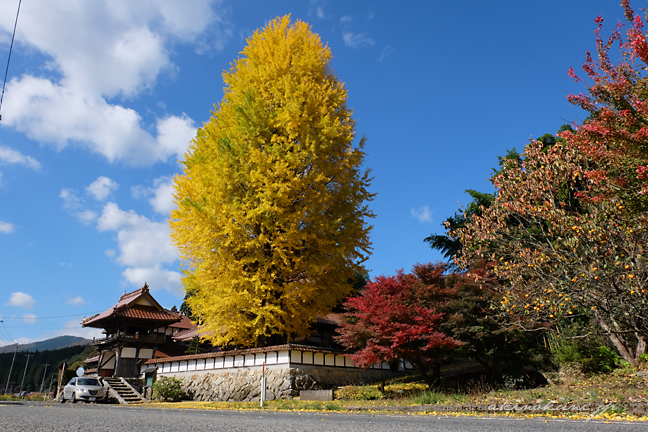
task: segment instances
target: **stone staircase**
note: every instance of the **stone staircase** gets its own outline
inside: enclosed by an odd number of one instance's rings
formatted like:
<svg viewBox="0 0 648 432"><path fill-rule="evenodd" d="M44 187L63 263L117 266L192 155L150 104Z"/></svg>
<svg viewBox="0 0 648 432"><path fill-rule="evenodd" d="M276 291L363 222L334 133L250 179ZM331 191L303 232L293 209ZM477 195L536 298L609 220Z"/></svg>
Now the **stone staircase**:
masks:
<svg viewBox="0 0 648 432"><path fill-rule="evenodd" d="M115 377L111 378L103 378L105 388L107 388L109 397L116 399L121 404L130 405L148 402L143 396L126 381L122 378Z"/></svg>

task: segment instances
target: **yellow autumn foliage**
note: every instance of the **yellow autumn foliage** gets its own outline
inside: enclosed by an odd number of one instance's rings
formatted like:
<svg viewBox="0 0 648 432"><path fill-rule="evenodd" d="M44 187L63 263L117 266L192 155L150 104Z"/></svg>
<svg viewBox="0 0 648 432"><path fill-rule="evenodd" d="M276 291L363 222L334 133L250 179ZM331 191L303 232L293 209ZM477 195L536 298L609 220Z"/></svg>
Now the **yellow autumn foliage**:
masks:
<svg viewBox="0 0 648 432"><path fill-rule="evenodd" d="M367 190L370 180L368 171L362 171L364 138L354 147L355 124L346 105L347 92L330 67L331 52L305 22L298 21L291 25L289 15L272 21L261 31L256 31L229 71L224 72L224 99L215 108L211 120L199 129L185 157L183 174L175 177L175 201L178 207L171 215L172 238L183 259L185 289L193 295L187 300L193 313L202 323L203 334L215 344L256 345L261 337L284 335L290 339L306 335L316 316L325 314L351 291L349 281L361 268L370 251L368 218L374 216L365 203L373 198Z"/></svg>

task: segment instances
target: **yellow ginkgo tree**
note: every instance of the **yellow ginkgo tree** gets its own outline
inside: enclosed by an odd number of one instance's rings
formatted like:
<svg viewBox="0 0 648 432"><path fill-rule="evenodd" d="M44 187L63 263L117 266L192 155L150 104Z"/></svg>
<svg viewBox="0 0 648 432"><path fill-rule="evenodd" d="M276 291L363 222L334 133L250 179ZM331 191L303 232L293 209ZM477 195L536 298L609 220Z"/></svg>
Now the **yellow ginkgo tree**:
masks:
<svg viewBox="0 0 648 432"><path fill-rule="evenodd" d="M370 251L368 218L374 216L367 206L373 195L367 191L370 181L369 170L362 170L364 138L354 145L355 123L346 105L347 91L330 68L331 52L305 22L298 21L291 25L289 15L272 21L261 31L256 31L229 71L224 72L224 99L215 108L211 120L198 130L184 160L184 173L175 178L175 201L178 207L171 215L172 239L182 255L184 271L183 280L192 314L202 323L203 336L215 344L251 346L272 335L281 335L291 339L308 334L310 326L318 315L325 314L351 292L350 280L361 271Z"/></svg>

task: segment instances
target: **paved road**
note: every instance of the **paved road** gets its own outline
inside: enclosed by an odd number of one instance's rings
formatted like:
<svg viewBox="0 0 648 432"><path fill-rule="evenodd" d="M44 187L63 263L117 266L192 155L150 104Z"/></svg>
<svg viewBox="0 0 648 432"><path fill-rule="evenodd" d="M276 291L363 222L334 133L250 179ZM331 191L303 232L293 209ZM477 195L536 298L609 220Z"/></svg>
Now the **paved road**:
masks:
<svg viewBox="0 0 648 432"><path fill-rule="evenodd" d="M394 431L401 432L418 431L487 432L504 431L525 432L529 431L546 432L563 431L618 432L648 431L648 422L620 423L607 423L600 421L545 420L541 419L458 417L446 416L371 415L367 414L278 412L154 409L108 405L88 405L82 404L48 405L40 403L16 403L0 402L0 431L24 431L28 432L61 431L157 432L174 431L190 432L217 431L254 432L333 431L369 431L373 432Z"/></svg>

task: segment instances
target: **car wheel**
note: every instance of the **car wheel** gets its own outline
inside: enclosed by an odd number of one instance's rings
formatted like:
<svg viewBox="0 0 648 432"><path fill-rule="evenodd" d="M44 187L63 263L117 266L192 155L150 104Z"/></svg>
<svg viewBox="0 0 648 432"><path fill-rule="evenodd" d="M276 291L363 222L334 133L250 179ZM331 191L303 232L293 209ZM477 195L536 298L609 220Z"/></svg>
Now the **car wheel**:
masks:
<svg viewBox="0 0 648 432"><path fill-rule="evenodd" d="M75 402L76 404L76 395L74 391L71 396L70 402L74 404Z"/></svg>

